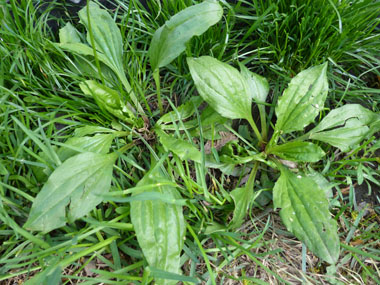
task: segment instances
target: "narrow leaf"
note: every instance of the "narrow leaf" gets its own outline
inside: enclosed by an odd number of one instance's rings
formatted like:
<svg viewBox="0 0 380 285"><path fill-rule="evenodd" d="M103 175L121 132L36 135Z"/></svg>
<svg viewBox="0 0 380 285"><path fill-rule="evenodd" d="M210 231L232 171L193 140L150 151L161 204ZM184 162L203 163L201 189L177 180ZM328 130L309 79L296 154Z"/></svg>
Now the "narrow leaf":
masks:
<svg viewBox="0 0 380 285"><path fill-rule="evenodd" d="M251 117L251 96L249 93L249 88L245 78L241 75L239 71L227 64L221 62L209 56L204 56L199 58L188 58L187 60L191 74L198 91L204 100L215 110L224 117L232 119L242 118L246 119Z"/></svg>
<svg viewBox="0 0 380 285"><path fill-rule="evenodd" d="M348 151L358 144L364 139L379 129L373 128L374 124L380 119L379 115L357 104L349 104L333 110L313 129L308 134L310 139L313 139L325 142L337 147L343 151Z"/></svg>
<svg viewBox="0 0 380 285"><path fill-rule="evenodd" d="M173 204L168 204L160 200L156 200L135 201L131 202L131 219L136 232L137 239L147 261L150 266L158 269L176 274L181 274L180 265L181 267L180 256L183 245L185 233L185 223L181 206ZM167 180L163 173L161 173L160 168L156 167L144 176L136 186L141 187L145 185L157 184L162 180ZM181 198L176 188L171 186L166 185L164 186L159 186L153 190L173 199L179 199ZM176 284L174 280L158 279L155 284Z"/></svg>
<svg viewBox="0 0 380 285"><path fill-rule="evenodd" d="M34 201L26 224L24 225L27 229L48 232L54 229L64 226L66 221L66 206L70 203L69 217L72 220L82 217L88 213L102 201L101 194L107 193L110 187L113 165L117 157L116 153L110 154L101 154L86 152L77 155L68 159L57 168L51 175L37 196Z"/></svg>
<svg viewBox="0 0 380 285"><path fill-rule="evenodd" d="M336 263L338 259L340 247L336 221L330 217L328 206L328 201L324 192L312 179L299 175L297 176L285 167L279 165L281 171L281 175L275 185L273 192L273 200L275 208L281 208L280 215L287 229L295 235L299 240L303 241L312 252L322 259L332 264Z"/></svg>
<svg viewBox="0 0 380 285"><path fill-rule="evenodd" d="M186 43L194 36L198 36L202 34L210 27L218 22L221 18L223 14L223 10L217 1L207 0L199 4L187 8L175 15L156 31L154 35L150 46L149 53L151 65L153 70L167 65L181 54L186 48Z"/></svg>
<svg viewBox="0 0 380 285"><path fill-rule="evenodd" d="M326 153L318 146L312 143L308 142L302 142L296 141L294 142L289 142L281 145L277 145L273 147L268 150L268 154L273 154L283 159L298 162L316 162L320 160Z"/></svg>
<svg viewBox="0 0 380 285"><path fill-rule="evenodd" d="M328 83L326 73L327 67L327 63L307 69L301 72L292 79L288 87L278 101L276 109L277 122L275 126L275 131L282 133L288 133L294 131L301 130L312 122L323 107L328 91Z"/></svg>

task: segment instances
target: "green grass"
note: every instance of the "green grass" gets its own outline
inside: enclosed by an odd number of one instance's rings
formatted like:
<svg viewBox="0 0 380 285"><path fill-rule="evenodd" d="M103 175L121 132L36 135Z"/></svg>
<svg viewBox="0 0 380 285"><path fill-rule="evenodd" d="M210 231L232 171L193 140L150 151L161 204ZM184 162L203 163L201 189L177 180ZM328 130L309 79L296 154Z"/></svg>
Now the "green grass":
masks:
<svg viewBox="0 0 380 285"><path fill-rule="evenodd" d="M62 269L63 283L84 281L88 284L105 284L147 283L152 281L131 223L129 203L105 201L84 218L46 234L27 231L22 227L29 215L31 204L51 172L60 163L54 159L57 149L80 128L88 125L130 131L127 126L101 111L92 98L84 96L78 85L84 80L98 77L95 64L83 56L83 67L76 65L72 56L55 46L59 36L49 30L46 23L50 16L45 12L40 16L29 1L21 0L0 6L0 263L0 282L25 281L44 269L59 263ZM225 225L230 221L234 205L229 192L237 186L244 175L233 177L168 155L164 160L165 169L172 181L178 184L182 197L190 201L184 209L188 229L181 261L183 274L211 284L297 283L307 281L317 284L325 282L375 284L379 282L379 234L380 210L378 137L374 137L347 155L332 148L326 148L327 157L313 167L322 171L333 185L335 192L333 213L338 221L342 252L336 268L329 267L303 248L302 244L286 231L270 202L262 194L239 231L231 232ZM360 103L379 113L380 58L379 1L287 1L254 1L224 4L224 18L200 37L193 38L185 53L160 72L165 112L171 111L196 93L186 62L186 56L210 55L235 65L239 60L252 70L268 78L272 89L268 106L268 120L274 116L274 103L293 75L310 66L329 61L330 89L327 106L333 108L349 103ZM150 3L151 15L135 1L116 1L121 5L114 16L122 32L124 47L124 66L129 82L147 111L151 127L159 118L155 87L147 53L153 32L173 15L194 2L184 1L167 1L159 7L155 0ZM137 145L117 159L110 191L129 194L151 166L151 157L159 158L165 152L154 144L156 140L153 129L133 130ZM355 186L364 184L379 199L376 204L368 205L368 212L360 208L355 198ZM116 151L132 138L118 137L111 147ZM258 189L268 193L274 182L259 182ZM176 127L176 133L192 141L192 134L180 132L181 122ZM97 266L92 276L88 269L93 265ZM71 22L82 31L81 27L75 19Z"/></svg>

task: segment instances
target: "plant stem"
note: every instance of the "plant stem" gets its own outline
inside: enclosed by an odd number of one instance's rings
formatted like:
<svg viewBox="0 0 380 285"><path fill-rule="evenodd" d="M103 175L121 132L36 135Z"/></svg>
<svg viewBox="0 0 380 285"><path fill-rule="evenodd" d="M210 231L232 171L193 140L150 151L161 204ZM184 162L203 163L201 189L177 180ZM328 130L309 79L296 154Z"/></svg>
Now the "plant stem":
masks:
<svg viewBox="0 0 380 285"><path fill-rule="evenodd" d="M164 112L161 98L160 81L159 72L159 68L157 68L153 73L154 80L156 85L157 93L157 99L160 112L160 113L162 116Z"/></svg>
<svg viewBox="0 0 380 285"><path fill-rule="evenodd" d="M247 186L246 186L248 191L253 190L254 182L254 181L256 177L257 172L259 164L259 162L257 161L255 162L249 177L247 182Z"/></svg>
<svg viewBox="0 0 380 285"><path fill-rule="evenodd" d="M252 115L250 115L247 119L251 126L255 134L259 141L259 144L262 144L263 140L263 139L254 121L252 117Z"/></svg>
<svg viewBox="0 0 380 285"><path fill-rule="evenodd" d="M261 126L261 130L263 141L267 142L267 133L268 133L266 120L265 105L258 105L260 116Z"/></svg>
<svg viewBox="0 0 380 285"><path fill-rule="evenodd" d="M216 280L215 282L214 274L211 267L209 260L205 251L204 250L202 245L197 235L189 224L186 223L186 226L188 230L194 239L195 242L198 246L202 256L203 256L204 259L209 273L211 284L216 285Z"/></svg>

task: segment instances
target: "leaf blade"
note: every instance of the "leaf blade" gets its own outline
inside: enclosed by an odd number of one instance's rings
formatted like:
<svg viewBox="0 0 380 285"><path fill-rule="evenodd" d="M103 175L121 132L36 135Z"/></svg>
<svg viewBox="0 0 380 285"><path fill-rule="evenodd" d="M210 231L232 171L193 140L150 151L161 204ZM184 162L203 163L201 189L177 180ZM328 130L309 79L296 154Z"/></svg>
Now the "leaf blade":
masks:
<svg viewBox="0 0 380 285"><path fill-rule="evenodd" d="M88 32L90 27L88 19L87 12L89 12L90 19L91 23L91 29L94 37L94 41L96 50L104 54L108 59L113 68L122 73L123 73L122 56L122 50L123 44L121 34L116 24L110 15L107 11L102 9L94 2L90 1L89 4L89 11L87 11L87 6L80 10L78 14L81 22L85 26ZM87 34L87 41L91 46L91 42L89 32Z"/></svg>
<svg viewBox="0 0 380 285"><path fill-rule="evenodd" d="M379 128L373 128L376 122L380 119L379 115L357 104L348 104L333 110L329 112L317 126L308 133L308 138L318 140L332 145L343 151L348 151L357 144L361 142L366 137L379 130Z"/></svg>
<svg viewBox="0 0 380 285"><path fill-rule="evenodd" d="M187 60L190 70L190 72L198 91L204 100L217 112L224 117L232 119L244 118L245 119L251 118L251 97L249 94L247 82L240 72L231 66L208 56L203 56L199 58L188 58Z"/></svg>
<svg viewBox="0 0 380 285"><path fill-rule="evenodd" d="M217 1L210 1L208 0L198 4L187 8L176 14L155 32L153 36L149 51L150 62L153 70L167 65L182 53L186 48L186 43L194 36L198 36L202 34L210 27L218 22L221 18L223 14L223 10Z"/></svg>
<svg viewBox="0 0 380 285"><path fill-rule="evenodd" d="M327 63L321 65L315 66L305 70L296 75L290 82L288 87L278 101L275 109L277 120L275 127L275 131L282 133L289 133L293 131L301 130L309 124L313 122L319 111L323 109L324 104L328 91L328 83L326 74L327 68Z"/></svg>
<svg viewBox="0 0 380 285"><path fill-rule="evenodd" d="M250 205L254 196L254 192L246 187L242 187L244 188L237 188L233 190L230 194L234 202L235 206L233 213L233 218L231 222L231 227L236 228L240 227L243 222L244 218L246 215Z"/></svg>
<svg viewBox="0 0 380 285"><path fill-rule="evenodd" d="M183 240L185 233L185 223L181 206L173 204L168 204L160 200L153 200L135 201L131 202L131 219L134 226L139 244L149 265L158 269L177 274L181 274L180 269L180 254L182 250ZM158 167L156 167L144 176L137 186L156 184L161 180L167 180ZM153 190L172 197L174 199L181 198L177 189L171 186L166 185L164 186L159 186ZM167 280L156 280L157 284L176 284L176 282Z"/></svg>
<svg viewBox="0 0 380 285"><path fill-rule="evenodd" d="M103 154L107 154L111 146L114 136L113 134L99 134L92 137L85 136L83 137L75 137L69 138L61 148L56 152L61 161L64 161L69 158L80 152L91 152Z"/></svg>
<svg viewBox="0 0 380 285"><path fill-rule="evenodd" d="M121 119L127 122L133 122L134 117L133 111L128 109L128 108L122 101L120 97L118 92L104 85L99 83L94 80L87 80L79 84L81 89L84 94L93 97L100 108L120 119Z"/></svg>
<svg viewBox="0 0 380 285"><path fill-rule="evenodd" d="M263 77L253 72L252 72L246 67L243 64L239 63L240 68L242 76L247 80L249 88L249 93L252 99L257 102L260 103L264 103L266 100L267 96L269 92L269 85L267 80Z"/></svg>
<svg viewBox="0 0 380 285"><path fill-rule="evenodd" d="M108 154L100 154L89 152L85 152L70 158L60 165L50 176L48 180L38 194L34 201L27 221L24 227L33 230L48 232L54 229L64 226L66 222L65 215L67 206L74 195L78 199L82 194L107 192L110 186L113 164L117 157L116 153ZM86 199L85 211L81 212L82 216L101 202L102 198L97 196ZM74 212L73 217L79 218L76 208L71 207L70 212ZM100 178L104 178L101 184L97 182ZM80 204L75 207L81 207Z"/></svg>
<svg viewBox="0 0 380 285"><path fill-rule="evenodd" d="M307 177L297 176L284 167L280 166L281 175L274 187L273 192L273 200L275 208L281 208L280 215L287 229L295 235L298 239L303 241L311 251L322 259L332 264L338 261L340 245L337 233L337 222L331 218L328 208L328 202L324 192L313 180Z"/></svg>
<svg viewBox="0 0 380 285"><path fill-rule="evenodd" d="M312 143L308 142L302 142L296 141L294 142L288 142L284 144L280 145L276 145L270 148L267 152L275 155L283 159L289 160L297 162L316 162L320 160L326 153L318 146Z"/></svg>
<svg viewBox="0 0 380 285"><path fill-rule="evenodd" d="M202 159L202 155L200 151L192 144L182 139L172 137L161 131L156 130L158 131L156 131L159 136L161 144L163 145L165 149L171 151L175 154L182 160L192 160L196 162L201 163Z"/></svg>

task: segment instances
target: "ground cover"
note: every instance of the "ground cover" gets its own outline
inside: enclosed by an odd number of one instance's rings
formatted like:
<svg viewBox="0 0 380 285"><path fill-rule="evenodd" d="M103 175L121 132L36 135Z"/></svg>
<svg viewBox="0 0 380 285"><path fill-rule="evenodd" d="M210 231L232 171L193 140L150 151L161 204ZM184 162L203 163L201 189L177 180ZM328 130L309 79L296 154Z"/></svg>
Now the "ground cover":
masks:
<svg viewBox="0 0 380 285"><path fill-rule="evenodd" d="M27 281L32 284L84 283L88 284L165 283L275 284L282 283L379 284L379 118L379 23L380 3L376 1L293 1L291 6L287 1L196 1L150 2L147 7L136 1L117 1L106 10L91 2L82 10L54 2L40 9L29 0L5 3L1 6L0 61L0 195L0 281L9 284ZM294 223L291 212L296 213L299 224ZM50 29L53 20L61 30Z"/></svg>

